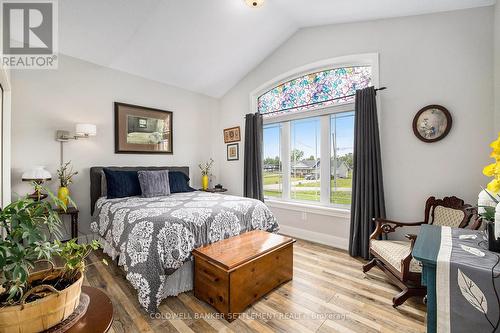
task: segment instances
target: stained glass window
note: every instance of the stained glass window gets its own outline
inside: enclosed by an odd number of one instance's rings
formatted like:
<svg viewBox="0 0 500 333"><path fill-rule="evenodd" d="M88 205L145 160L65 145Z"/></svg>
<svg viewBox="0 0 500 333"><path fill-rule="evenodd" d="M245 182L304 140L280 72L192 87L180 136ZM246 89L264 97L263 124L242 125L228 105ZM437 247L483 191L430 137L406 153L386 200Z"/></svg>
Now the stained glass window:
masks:
<svg viewBox="0 0 500 333"><path fill-rule="evenodd" d="M335 68L308 74L288 81L277 86L265 93L258 98L258 112L264 115L278 115L284 113L308 110L331 105L348 103L354 101L355 90L367 87L371 84L371 66L355 66L350 67Z"/></svg>

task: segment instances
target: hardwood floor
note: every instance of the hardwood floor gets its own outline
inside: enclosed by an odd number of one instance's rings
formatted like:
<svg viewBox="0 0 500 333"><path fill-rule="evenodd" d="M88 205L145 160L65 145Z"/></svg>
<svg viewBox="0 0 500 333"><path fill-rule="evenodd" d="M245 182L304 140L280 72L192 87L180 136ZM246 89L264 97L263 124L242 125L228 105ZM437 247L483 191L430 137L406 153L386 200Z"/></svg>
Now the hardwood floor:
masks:
<svg viewBox="0 0 500 333"><path fill-rule="evenodd" d="M85 284L100 288L111 297L114 307L114 321L111 332L117 333L126 332L312 332L425 332L425 320L426 310L420 299L411 299L397 309L392 308L392 298L398 290L391 285L380 270L375 268L365 275L361 269L363 261L352 258L344 251L305 241L297 240L294 250L294 279L269 294L253 306L247 309L244 316L230 323L220 318L214 309L194 297L192 292L182 294L177 297L170 297L162 302L160 309L162 319L152 319L139 305L135 291L125 279L123 272L117 265L109 260L108 267L99 262L99 258L106 256L100 252L92 255L90 260L97 263L88 268Z"/></svg>

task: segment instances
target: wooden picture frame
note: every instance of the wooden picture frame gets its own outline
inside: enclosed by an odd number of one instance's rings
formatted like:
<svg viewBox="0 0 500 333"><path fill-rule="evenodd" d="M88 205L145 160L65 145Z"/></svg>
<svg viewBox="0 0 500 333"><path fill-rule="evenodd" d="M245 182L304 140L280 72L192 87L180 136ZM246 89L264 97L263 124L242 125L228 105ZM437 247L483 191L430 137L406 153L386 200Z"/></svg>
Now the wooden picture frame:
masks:
<svg viewBox="0 0 500 333"><path fill-rule="evenodd" d="M227 128L223 130L224 139L224 143L228 143L237 142L241 141L241 137L240 126L236 126L236 127Z"/></svg>
<svg viewBox="0 0 500 333"><path fill-rule="evenodd" d="M428 105L418 111L413 120L412 126L415 136L423 142L430 143L441 140L449 134L452 126L452 117L449 111L444 107L440 105Z"/></svg>
<svg viewBox="0 0 500 333"><path fill-rule="evenodd" d="M228 144L227 147L227 161L235 161L239 160L239 144L237 143L233 143L235 144Z"/></svg>
<svg viewBox="0 0 500 333"><path fill-rule="evenodd" d="M124 103L114 102L115 120L115 153L120 154L173 154L173 112Z"/></svg>

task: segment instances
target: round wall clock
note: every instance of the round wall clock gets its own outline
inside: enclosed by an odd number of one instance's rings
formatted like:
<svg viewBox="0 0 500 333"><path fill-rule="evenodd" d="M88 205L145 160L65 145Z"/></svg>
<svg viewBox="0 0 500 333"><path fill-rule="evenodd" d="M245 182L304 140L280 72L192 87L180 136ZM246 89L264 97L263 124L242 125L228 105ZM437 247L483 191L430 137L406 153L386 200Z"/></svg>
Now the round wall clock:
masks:
<svg viewBox="0 0 500 333"><path fill-rule="evenodd" d="M452 118L450 112L442 106L438 105L428 105L420 110L415 116L413 122L413 130L416 136L421 140L429 143L438 141L444 138L450 132L452 125Z"/></svg>

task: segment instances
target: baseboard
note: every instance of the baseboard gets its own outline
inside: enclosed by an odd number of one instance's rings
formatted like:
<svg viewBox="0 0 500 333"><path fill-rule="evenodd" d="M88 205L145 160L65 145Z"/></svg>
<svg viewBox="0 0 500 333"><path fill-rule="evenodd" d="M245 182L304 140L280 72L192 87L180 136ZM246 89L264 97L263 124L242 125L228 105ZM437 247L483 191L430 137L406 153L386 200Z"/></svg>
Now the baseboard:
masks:
<svg viewBox="0 0 500 333"><path fill-rule="evenodd" d="M281 224L279 233L289 236L294 237L321 244L330 246L344 250L348 250L348 239L331 235L326 234L288 226Z"/></svg>

